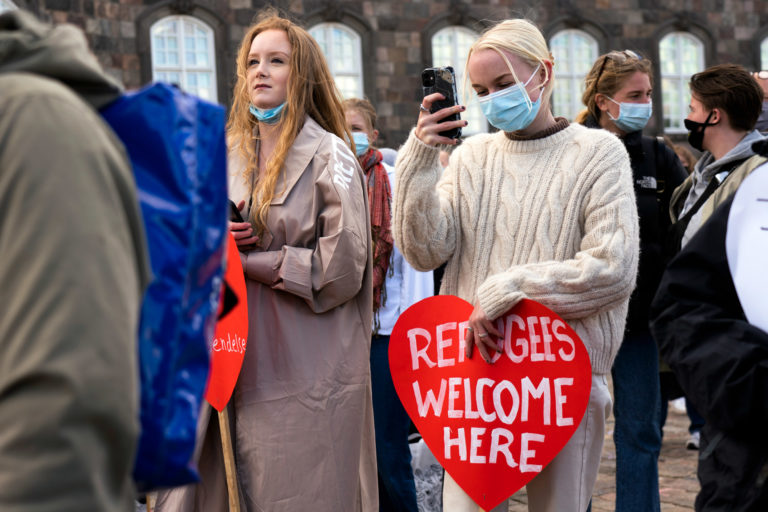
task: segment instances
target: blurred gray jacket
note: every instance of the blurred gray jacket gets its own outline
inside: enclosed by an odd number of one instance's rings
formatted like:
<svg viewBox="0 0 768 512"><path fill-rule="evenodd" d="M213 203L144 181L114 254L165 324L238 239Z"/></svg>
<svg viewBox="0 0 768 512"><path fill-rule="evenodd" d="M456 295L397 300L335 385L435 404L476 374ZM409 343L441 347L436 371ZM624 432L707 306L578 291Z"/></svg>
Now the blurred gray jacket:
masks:
<svg viewBox="0 0 768 512"><path fill-rule="evenodd" d="M148 279L148 256L132 173L123 146L95 110L118 96L121 87L101 71L81 32L71 25L52 28L17 10L0 15L0 264L0 510L7 512L132 511L134 494L131 473L139 426L136 330L141 297Z"/></svg>

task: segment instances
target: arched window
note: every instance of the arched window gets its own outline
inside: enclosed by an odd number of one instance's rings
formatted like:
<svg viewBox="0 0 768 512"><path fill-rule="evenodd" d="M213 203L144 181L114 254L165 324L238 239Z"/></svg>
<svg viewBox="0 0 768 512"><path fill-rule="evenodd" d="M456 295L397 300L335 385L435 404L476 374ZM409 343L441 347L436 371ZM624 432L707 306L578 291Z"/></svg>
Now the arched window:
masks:
<svg viewBox="0 0 768 512"><path fill-rule="evenodd" d="M17 6L10 0L0 0L0 13L10 10L17 9Z"/></svg>
<svg viewBox="0 0 768 512"><path fill-rule="evenodd" d="M214 32L207 24L191 16L167 16L152 24L150 31L150 39L152 62L152 81L162 81L176 84L183 90L212 102L217 102Z"/></svg>
<svg viewBox="0 0 768 512"><path fill-rule="evenodd" d="M550 47L555 60L555 69L557 76L553 92L552 108L554 116L560 116L573 120L578 113L585 108L581 100L584 89L584 79L598 56L598 42L589 34L581 30L567 29L559 32L550 39Z"/></svg>
<svg viewBox="0 0 768 512"><path fill-rule="evenodd" d="M672 32L664 37L660 42L659 47L664 130L669 133L682 133L686 131L683 122L687 115L690 98L689 82L692 75L704 69L704 46L701 40L688 32Z"/></svg>
<svg viewBox="0 0 768 512"><path fill-rule="evenodd" d="M761 69L768 69L768 37L761 42L760 48L760 53Z"/></svg>
<svg viewBox="0 0 768 512"><path fill-rule="evenodd" d="M467 105L467 110L462 114L462 118L468 121L468 126L462 129L462 135L468 135L488 131L488 125L467 79L466 92L465 88L465 66L469 49L478 36L476 32L461 26L450 26L440 30L433 35L431 40L432 56L432 63L433 67L452 66L456 74L458 98L459 102Z"/></svg>
<svg viewBox="0 0 768 512"><path fill-rule="evenodd" d="M309 31L319 44L325 56L337 86L345 98L363 98L364 94L361 49L361 39L357 32L340 23L322 23L312 27Z"/></svg>

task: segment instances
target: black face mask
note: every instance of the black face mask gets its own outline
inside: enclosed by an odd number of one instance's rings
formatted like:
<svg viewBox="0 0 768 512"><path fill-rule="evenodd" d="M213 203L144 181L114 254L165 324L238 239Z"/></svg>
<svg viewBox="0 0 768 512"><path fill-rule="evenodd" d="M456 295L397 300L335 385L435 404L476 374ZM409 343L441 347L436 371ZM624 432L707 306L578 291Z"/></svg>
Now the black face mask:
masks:
<svg viewBox="0 0 768 512"><path fill-rule="evenodd" d="M687 119L684 120L684 124L687 130L689 130L688 141L691 146L699 151L703 151L703 143L704 131L706 127L718 124L716 123L708 123L715 111L711 111L706 120L702 123Z"/></svg>

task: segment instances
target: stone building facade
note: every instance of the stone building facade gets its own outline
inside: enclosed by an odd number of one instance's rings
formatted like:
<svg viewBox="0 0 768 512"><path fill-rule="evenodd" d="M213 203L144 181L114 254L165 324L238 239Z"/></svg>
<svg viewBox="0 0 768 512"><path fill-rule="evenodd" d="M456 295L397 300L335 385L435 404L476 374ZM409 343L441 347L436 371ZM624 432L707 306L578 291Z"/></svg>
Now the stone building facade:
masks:
<svg viewBox="0 0 768 512"><path fill-rule="evenodd" d="M768 5L765 0L353 0L275 0L269 3L258 0L3 0L54 23L74 23L85 31L93 50L106 70L118 78L129 88L137 88L152 80L150 28L154 22L170 15L188 15L203 21L213 30L215 44L217 100L228 106L234 81L234 59L241 37L259 10L267 4L273 5L307 27L324 22L342 23L359 34L361 43L363 92L378 108L383 145L395 147L403 142L416 119L421 95L420 73L423 68L432 65L432 36L445 27L462 26L478 32L498 20L513 17L525 17L535 22L548 38L565 29L577 29L589 34L597 43L599 54L614 49L632 48L654 61L655 75L659 76L659 42L667 34L678 31L692 34L702 42L704 66L725 62L739 63L750 69L768 68L768 63L761 60L761 45L768 48ZM657 84L654 94L654 116L647 132L663 132L663 95Z"/></svg>

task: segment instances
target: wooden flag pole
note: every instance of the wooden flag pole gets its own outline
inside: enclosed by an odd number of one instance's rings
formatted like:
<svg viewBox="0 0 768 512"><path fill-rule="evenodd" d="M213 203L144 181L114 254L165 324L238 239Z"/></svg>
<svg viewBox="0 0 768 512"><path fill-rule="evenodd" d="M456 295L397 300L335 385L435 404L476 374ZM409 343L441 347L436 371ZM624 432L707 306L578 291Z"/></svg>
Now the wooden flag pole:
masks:
<svg viewBox="0 0 768 512"><path fill-rule="evenodd" d="M219 423L221 436L225 470L229 501L229 512L240 512L239 496L232 443L227 410L226 408L222 411L218 412Z"/></svg>

